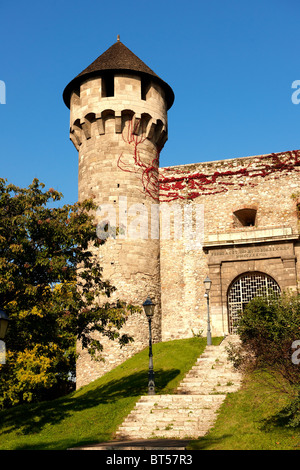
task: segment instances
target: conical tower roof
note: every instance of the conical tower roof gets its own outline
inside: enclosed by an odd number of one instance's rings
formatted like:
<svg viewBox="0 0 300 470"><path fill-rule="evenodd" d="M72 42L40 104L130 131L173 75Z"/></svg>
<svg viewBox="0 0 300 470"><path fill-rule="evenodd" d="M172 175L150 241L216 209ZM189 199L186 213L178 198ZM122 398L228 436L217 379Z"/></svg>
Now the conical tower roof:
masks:
<svg viewBox="0 0 300 470"><path fill-rule="evenodd" d="M79 74L67 85L63 93L63 98L66 105L70 108L70 97L73 90L79 87L82 82L91 77L101 75L102 72L108 71L132 73L138 73L139 75L151 77L153 81L156 81L163 88L165 92L168 110L172 106L174 99L174 93L170 86L157 75L140 59L131 51L119 40L115 43Z"/></svg>

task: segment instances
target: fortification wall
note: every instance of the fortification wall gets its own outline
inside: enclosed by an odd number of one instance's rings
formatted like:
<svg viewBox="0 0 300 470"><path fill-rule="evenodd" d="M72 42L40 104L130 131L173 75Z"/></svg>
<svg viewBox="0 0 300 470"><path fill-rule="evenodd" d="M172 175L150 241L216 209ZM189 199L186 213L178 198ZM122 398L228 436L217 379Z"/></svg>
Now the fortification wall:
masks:
<svg viewBox="0 0 300 470"><path fill-rule="evenodd" d="M196 224L196 208L203 206L204 232L202 247L192 245L185 239L175 240L173 231L169 239L161 239L162 340L187 337L202 330L206 335L207 321L207 313L203 282L208 273L213 282L210 297L212 334L217 335L228 334L227 313L227 291L232 281L240 274L246 272L260 272L269 273L278 283L281 289L296 289L300 274L297 259L300 249L298 239L297 198L293 197L300 188L299 152L284 152L284 153L179 166L160 169L160 201L170 206L179 207L183 216L185 207L191 207L193 212L193 223ZM255 220L252 226L244 226L235 215L236 211L249 208L255 211Z"/></svg>

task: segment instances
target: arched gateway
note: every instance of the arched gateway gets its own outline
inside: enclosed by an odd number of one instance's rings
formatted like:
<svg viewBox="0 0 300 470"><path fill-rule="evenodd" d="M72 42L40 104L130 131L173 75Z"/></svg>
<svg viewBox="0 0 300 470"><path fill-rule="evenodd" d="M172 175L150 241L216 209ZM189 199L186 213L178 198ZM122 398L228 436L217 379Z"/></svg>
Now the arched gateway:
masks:
<svg viewBox="0 0 300 470"><path fill-rule="evenodd" d="M237 326L239 318L245 307L254 297L261 296L269 296L271 293L280 294L280 287L274 279L266 274L258 272L254 272L250 273L244 273L236 278L228 289L228 328L230 334L235 334L237 331Z"/></svg>

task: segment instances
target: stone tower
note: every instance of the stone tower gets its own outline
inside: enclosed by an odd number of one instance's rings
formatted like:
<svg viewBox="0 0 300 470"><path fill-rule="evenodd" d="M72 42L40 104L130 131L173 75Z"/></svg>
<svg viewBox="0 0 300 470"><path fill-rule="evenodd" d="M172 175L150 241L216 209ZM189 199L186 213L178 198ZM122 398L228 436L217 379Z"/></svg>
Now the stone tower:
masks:
<svg viewBox="0 0 300 470"><path fill-rule="evenodd" d="M140 307L148 295L156 305L153 323L153 341L161 341L160 258L159 230L157 224L159 196L158 174L159 154L167 139L167 111L173 105L174 97L173 90L121 42L117 41L67 85L63 94L64 102L70 110L70 138L79 153L79 200L92 197L99 208L97 214L100 234L113 234L99 249L104 279L109 279L116 288L115 297ZM124 329L134 336L135 342L120 350L117 343L103 339L107 358L104 364L92 362L82 350L77 366L77 386L88 383L148 344L147 320L141 312L130 317ZM115 227L119 227L116 237L114 231Z"/></svg>

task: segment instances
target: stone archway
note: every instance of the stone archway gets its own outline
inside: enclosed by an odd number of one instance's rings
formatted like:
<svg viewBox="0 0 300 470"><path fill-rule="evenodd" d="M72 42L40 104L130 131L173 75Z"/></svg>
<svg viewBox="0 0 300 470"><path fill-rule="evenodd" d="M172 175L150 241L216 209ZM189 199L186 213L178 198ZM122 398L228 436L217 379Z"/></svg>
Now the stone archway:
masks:
<svg viewBox="0 0 300 470"><path fill-rule="evenodd" d="M276 281L270 276L261 272L248 272L240 275L232 282L228 290L227 296L228 310L228 328L229 334L235 334L237 331L237 325L241 312L243 312L244 308L254 297L261 296L269 296L271 293L280 294L280 288Z"/></svg>

